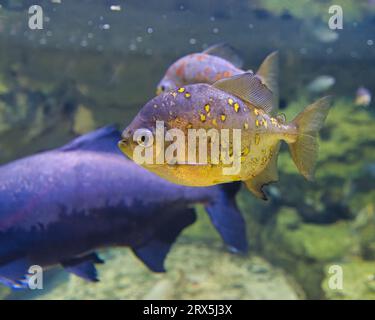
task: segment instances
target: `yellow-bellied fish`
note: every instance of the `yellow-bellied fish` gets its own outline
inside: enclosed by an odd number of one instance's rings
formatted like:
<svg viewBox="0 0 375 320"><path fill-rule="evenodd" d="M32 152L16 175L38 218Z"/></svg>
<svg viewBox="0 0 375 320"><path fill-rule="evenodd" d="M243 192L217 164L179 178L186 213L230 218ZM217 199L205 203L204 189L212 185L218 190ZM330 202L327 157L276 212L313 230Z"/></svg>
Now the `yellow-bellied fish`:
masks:
<svg viewBox="0 0 375 320"><path fill-rule="evenodd" d="M134 138L134 134L144 131L152 134L152 161L141 165L164 178L178 184L193 186L206 186L240 180L244 181L248 188L258 197L266 199L262 186L278 180L277 161L280 139L288 143L293 160L302 175L308 179L312 179L318 151L317 137L330 108L330 99L322 98L308 107L288 123L281 117L271 115L276 113L275 97L273 93L276 89L277 77L275 58L268 61L258 74L248 72L218 81L212 85L204 84L189 85L161 94L147 103L124 131L119 146L122 151L134 160L134 153L140 145L150 137L146 134ZM182 159L190 148L188 144L191 129L202 129L207 133L211 128L221 132L225 129L240 130L240 135L227 145L223 145L223 140L210 136L211 143L207 143L207 159L206 163L200 161L196 163ZM184 133L184 151L177 150L176 160L174 164L158 161L162 152L158 142L156 121L163 123L166 131L177 129ZM221 150L225 150L230 157L238 157L240 161L240 170L233 174L224 174L223 168L229 167L220 154L219 162L212 156L213 144L218 141ZM174 146L175 141L166 135L165 144L167 146L165 156L169 147ZM240 150L234 150L234 146L240 138Z"/></svg>

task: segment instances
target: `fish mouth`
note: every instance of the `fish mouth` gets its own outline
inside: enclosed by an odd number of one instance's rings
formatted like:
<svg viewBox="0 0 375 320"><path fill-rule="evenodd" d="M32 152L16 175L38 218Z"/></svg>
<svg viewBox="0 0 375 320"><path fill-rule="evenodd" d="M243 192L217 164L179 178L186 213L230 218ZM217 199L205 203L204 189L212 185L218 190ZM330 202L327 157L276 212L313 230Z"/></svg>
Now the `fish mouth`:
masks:
<svg viewBox="0 0 375 320"><path fill-rule="evenodd" d="M121 151L128 157L131 159L132 159L132 149L129 143L128 139L124 138L125 139L121 139L118 143L118 146Z"/></svg>

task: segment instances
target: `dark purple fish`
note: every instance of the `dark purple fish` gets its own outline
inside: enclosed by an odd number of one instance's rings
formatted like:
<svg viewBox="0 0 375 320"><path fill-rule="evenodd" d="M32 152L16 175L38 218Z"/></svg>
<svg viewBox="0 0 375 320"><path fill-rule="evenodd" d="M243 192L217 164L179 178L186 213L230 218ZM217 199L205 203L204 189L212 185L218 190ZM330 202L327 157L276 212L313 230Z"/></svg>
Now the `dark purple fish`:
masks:
<svg viewBox="0 0 375 320"><path fill-rule="evenodd" d="M134 252L153 272L164 272L164 260L171 246L181 231L195 221L196 216L193 204L203 203L213 223L225 242L233 251L244 252L248 249L244 221L233 199L240 186L236 184L198 188L175 185L158 177L125 158L117 148L117 143L121 136L114 127L105 127L76 139L64 147L25 158L0 167L0 281L8 286L21 287L26 285L25 278L31 265L46 267L60 264L68 271L90 281L98 281L95 263L104 262L95 254L96 249L115 246L130 246Z"/></svg>

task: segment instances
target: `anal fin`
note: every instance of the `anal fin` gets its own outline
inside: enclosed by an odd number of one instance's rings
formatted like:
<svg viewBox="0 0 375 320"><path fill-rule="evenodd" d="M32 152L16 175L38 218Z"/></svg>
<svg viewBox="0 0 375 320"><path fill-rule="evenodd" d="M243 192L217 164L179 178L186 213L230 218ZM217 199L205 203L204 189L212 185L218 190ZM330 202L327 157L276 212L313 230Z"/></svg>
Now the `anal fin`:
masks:
<svg viewBox="0 0 375 320"><path fill-rule="evenodd" d="M73 258L69 260L63 261L61 264L65 270L78 276L88 281L93 282L97 282L99 281L96 268L94 264L98 263L100 264L105 262L95 253L91 253L91 254L80 257Z"/></svg>
<svg viewBox="0 0 375 320"><path fill-rule="evenodd" d="M247 187L255 196L264 200L268 199L263 189L264 186L274 182L278 181L277 159L280 146L280 142L278 142L276 146L273 148L271 157L267 165L261 173L254 177L250 179L245 181Z"/></svg>
<svg viewBox="0 0 375 320"><path fill-rule="evenodd" d="M140 246L133 248L133 251L138 258L151 270L155 272L165 272L164 261L172 245L182 230L186 227L195 222L196 216L195 210L192 208L188 208L178 212L169 220L167 224L162 226L150 240Z"/></svg>

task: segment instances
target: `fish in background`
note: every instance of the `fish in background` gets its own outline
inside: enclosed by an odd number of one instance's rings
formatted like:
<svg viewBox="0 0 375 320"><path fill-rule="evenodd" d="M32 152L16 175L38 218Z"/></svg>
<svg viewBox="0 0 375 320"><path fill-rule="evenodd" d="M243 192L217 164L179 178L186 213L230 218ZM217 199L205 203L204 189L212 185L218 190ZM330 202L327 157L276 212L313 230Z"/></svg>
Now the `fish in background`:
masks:
<svg viewBox="0 0 375 320"><path fill-rule="evenodd" d="M151 270L157 272L165 272L164 261L172 245L181 231L195 221L196 215L193 204L203 203L213 223L227 245L234 252L246 252L248 247L244 221L236 205L235 196L240 187L239 183L203 188L194 188L175 185L147 171L124 157L116 145L122 135L113 127L106 127L80 137L60 148L38 154L0 166L0 282L14 288L27 286L27 274L30 266L35 265L47 267L59 264L68 271L89 281L98 281L95 264L104 262L95 254L97 249L116 246L129 246L140 260Z"/></svg>
<svg viewBox="0 0 375 320"><path fill-rule="evenodd" d="M211 157L208 150L206 163L190 163L183 158L172 165L162 161L141 164L146 168L166 179L177 184L193 186L206 186L235 181L244 181L250 191L259 198L266 200L267 197L263 190L263 186L278 180L277 160L281 139L288 144L294 163L305 178L312 180L318 153L317 136L330 109L330 99L326 97L319 100L306 108L288 124L283 117L272 116L277 113L277 101L273 93L277 91L277 82L276 57L274 54L261 68L257 75L249 72L217 81L213 85L205 84L191 84L162 94L147 102L123 133L119 146L126 155L133 159L134 151L139 145L139 140L134 141L134 135L137 130L145 130L141 140L146 140L149 135L156 136L156 121L164 122L165 131L177 128L184 133L184 149L189 151L189 129L202 130L206 132L215 127L219 133L223 129L240 129L241 150L235 150L238 154L223 144L221 138L215 139L219 145L219 150L226 150L228 157L234 157L241 162L240 171L224 175L223 170L227 167L222 159ZM160 155L155 142L150 146L153 155ZM165 148L172 144L165 140Z"/></svg>
<svg viewBox="0 0 375 320"><path fill-rule="evenodd" d="M367 107L370 105L372 98L371 92L366 88L364 87L359 87L356 92L355 105L358 106L363 107Z"/></svg>
<svg viewBox="0 0 375 320"><path fill-rule="evenodd" d="M175 88L190 84L199 83L205 83L212 84L216 81L225 78L244 73L245 71L241 69L243 62L237 53L232 47L225 43L212 46L200 53L195 53L187 55L179 59L171 65L157 87L157 94L171 90ZM259 70L266 65L268 60L273 58L276 54L276 51L267 57L261 66Z"/></svg>
<svg viewBox="0 0 375 320"><path fill-rule="evenodd" d="M321 75L312 80L307 86L307 90L312 93L320 93L324 92L328 90L334 85L336 81L335 78L329 75Z"/></svg>

